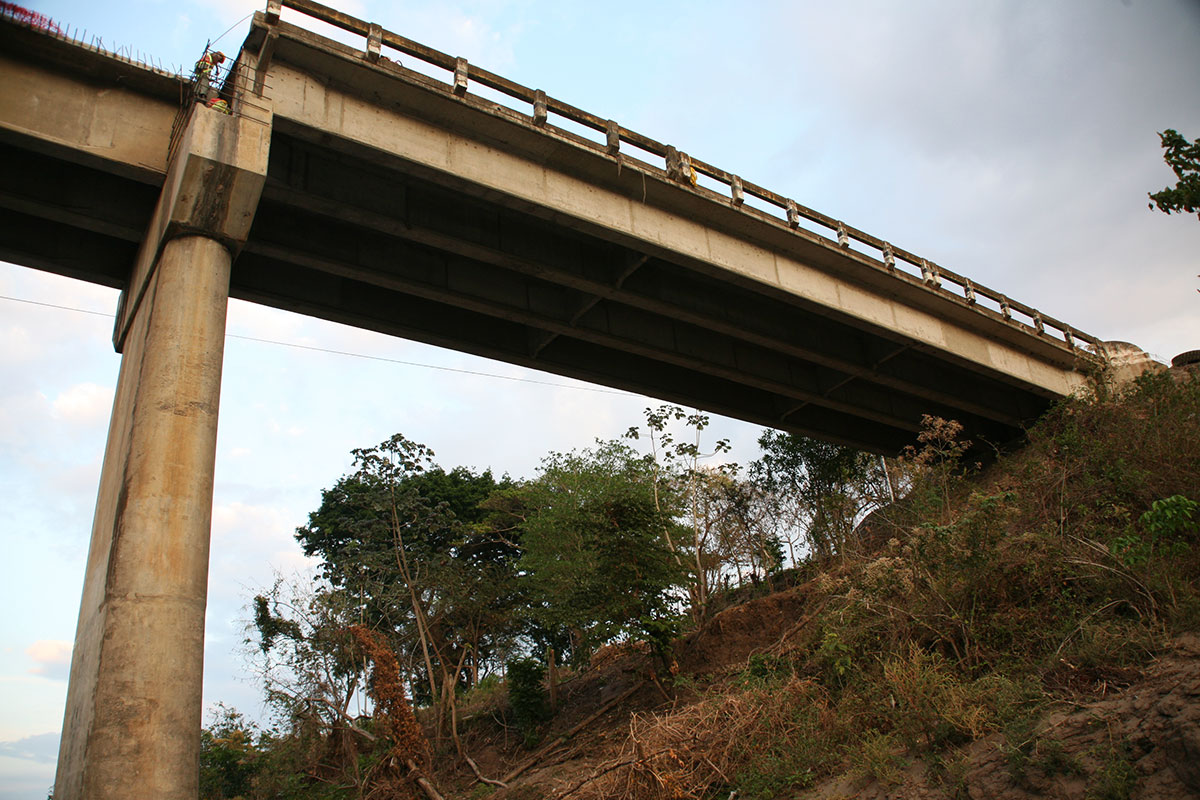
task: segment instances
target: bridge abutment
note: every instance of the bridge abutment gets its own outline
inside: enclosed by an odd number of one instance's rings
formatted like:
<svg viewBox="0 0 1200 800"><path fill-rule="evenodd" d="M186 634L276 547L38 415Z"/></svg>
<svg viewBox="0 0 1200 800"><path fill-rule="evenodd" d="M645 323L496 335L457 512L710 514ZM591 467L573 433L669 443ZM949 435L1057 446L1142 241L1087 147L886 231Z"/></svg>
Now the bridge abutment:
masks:
<svg viewBox="0 0 1200 800"><path fill-rule="evenodd" d="M251 224L265 173L270 120L234 117L200 107L194 109L119 307L114 342L123 355L101 477L74 650L54 796L60 800L194 800L198 795L204 629L216 442L226 317L232 261Z"/></svg>

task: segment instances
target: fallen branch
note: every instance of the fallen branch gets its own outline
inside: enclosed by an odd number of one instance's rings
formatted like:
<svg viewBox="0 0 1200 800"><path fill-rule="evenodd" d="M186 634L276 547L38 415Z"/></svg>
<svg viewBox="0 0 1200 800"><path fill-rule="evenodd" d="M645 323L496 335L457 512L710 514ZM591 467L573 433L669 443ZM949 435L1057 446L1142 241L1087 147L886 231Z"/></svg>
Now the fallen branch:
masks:
<svg viewBox="0 0 1200 800"><path fill-rule="evenodd" d="M430 800L445 800L445 798L440 794L429 780L421 773L414 760L409 759L406 763L413 776L415 781Z"/></svg>
<svg viewBox="0 0 1200 800"><path fill-rule="evenodd" d="M481 772L478 766L471 757L467 755L464 750L463 757L472 770L478 780L485 784L495 786L506 789L508 785L503 781L486 778Z"/></svg>
<svg viewBox="0 0 1200 800"><path fill-rule="evenodd" d="M650 679L664 698L666 702L673 703L675 699L670 695L654 673L651 672Z"/></svg>
<svg viewBox="0 0 1200 800"><path fill-rule="evenodd" d="M632 766L642 763L647 763L652 759L672 750L671 745L661 748L647 756L640 744L635 741L635 753L632 757L622 760L618 760L602 766L594 770L585 777L566 789L557 791L551 796L553 800L557 800L568 797L585 785L598 779L609 773L627 766Z"/></svg>
<svg viewBox="0 0 1200 800"><path fill-rule="evenodd" d="M505 783L510 782L536 764L554 748L577 734L616 705L625 700L632 695L647 682L642 680L618 696L605 703L596 711L564 733L540 749L502 778Z"/></svg>
<svg viewBox="0 0 1200 800"><path fill-rule="evenodd" d="M585 785L599 778L608 773L626 766L634 765L638 760L636 757L621 761L617 761L595 770L587 776L566 789L555 793L551 798L565 798L577 791Z"/></svg>

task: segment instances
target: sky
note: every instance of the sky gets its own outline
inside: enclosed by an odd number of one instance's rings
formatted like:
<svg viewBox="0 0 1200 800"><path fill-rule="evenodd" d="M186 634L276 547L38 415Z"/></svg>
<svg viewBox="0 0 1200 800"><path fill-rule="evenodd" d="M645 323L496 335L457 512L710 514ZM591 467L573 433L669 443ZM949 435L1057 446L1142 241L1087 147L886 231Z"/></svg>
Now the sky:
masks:
<svg viewBox="0 0 1200 800"><path fill-rule="evenodd" d="M1155 133L1172 126L1190 139L1200 135L1200 1L1166 0L743 2L572 2L568 0L443 0L433 3L332 0L333 6L653 137L990 286L1102 339L1131 341L1162 360L1200 345L1200 220L1148 210L1146 193L1174 183ZM435 450L438 462L532 478L542 457L621 435L654 400L235 301L229 311L216 466L204 692L206 709L220 700L256 717L261 708L241 652L247 601L277 575L305 574L311 567L292 537L328 487L351 468L351 448L371 446L398 432ZM11 611L0 620L0 800L42 800L51 783L96 488L119 361L110 342L116 291L0 263L0 545L0 602ZM57 0L25 4L57 21L171 64L191 64L210 40L227 52L236 52L261 1L128 0L116 3ZM718 418L709 438L730 437L738 462L756 458L759 427Z"/></svg>

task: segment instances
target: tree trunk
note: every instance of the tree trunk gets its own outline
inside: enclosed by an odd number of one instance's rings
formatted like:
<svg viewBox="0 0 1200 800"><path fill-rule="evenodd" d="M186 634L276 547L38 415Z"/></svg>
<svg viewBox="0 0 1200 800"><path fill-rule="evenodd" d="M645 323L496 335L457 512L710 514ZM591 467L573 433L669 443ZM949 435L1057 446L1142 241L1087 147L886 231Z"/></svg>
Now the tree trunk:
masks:
<svg viewBox="0 0 1200 800"><path fill-rule="evenodd" d="M430 690L431 702L438 703L438 690L429 649L429 633L424 613L411 578L395 501L394 486L389 486L390 492L393 529L397 553L397 564L408 590L424 658ZM434 738L440 742L444 731L440 715L438 715Z"/></svg>
<svg viewBox="0 0 1200 800"><path fill-rule="evenodd" d="M558 676L556 664L555 652L553 646L548 646L546 656L548 668L548 684L551 713L556 713L558 706Z"/></svg>

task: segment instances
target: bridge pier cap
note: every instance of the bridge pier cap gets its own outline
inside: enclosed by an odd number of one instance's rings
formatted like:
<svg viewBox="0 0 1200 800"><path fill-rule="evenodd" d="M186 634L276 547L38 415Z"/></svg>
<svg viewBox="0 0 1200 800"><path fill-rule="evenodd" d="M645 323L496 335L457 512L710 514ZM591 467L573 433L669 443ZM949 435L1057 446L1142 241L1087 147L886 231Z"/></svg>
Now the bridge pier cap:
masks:
<svg viewBox="0 0 1200 800"><path fill-rule="evenodd" d="M231 263L248 235L265 179L271 122L270 106L260 103L235 116L195 105L170 163L162 191L121 298L113 343L123 355L102 471L73 654L54 794L60 800L189 800L197 798L204 625L218 409Z"/></svg>

